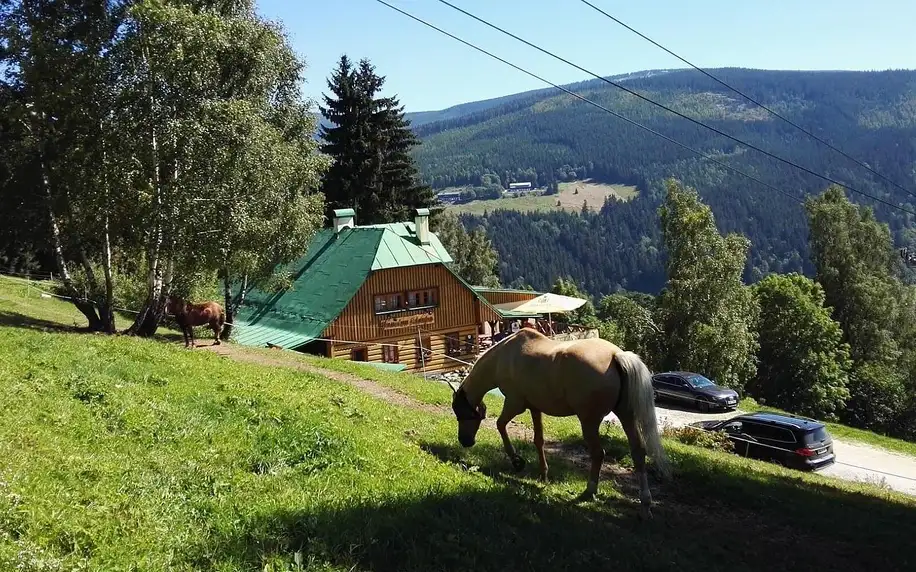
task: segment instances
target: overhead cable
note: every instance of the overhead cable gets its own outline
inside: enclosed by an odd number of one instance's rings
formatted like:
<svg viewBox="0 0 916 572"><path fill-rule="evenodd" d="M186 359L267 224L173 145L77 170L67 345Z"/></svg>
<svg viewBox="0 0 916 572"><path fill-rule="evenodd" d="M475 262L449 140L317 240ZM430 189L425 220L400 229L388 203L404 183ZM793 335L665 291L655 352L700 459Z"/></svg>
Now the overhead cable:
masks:
<svg viewBox="0 0 916 572"><path fill-rule="evenodd" d="M878 172L866 164L858 160L809 131L738 89L692 63L676 53L648 37L592 3L588 0L580 0L580 1L618 24L680 60L721 85L738 94L774 116L780 119L850 160L882 179L911 196L916 197L916 194L892 180Z"/></svg>
<svg viewBox="0 0 916 572"><path fill-rule="evenodd" d="M539 51L613 86L639 98L651 104L729 139L744 146L830 183L834 184L911 215L916 216L915 212L878 197L791 161L731 135L682 113L613 81L576 64L477 16L445 0L437 0L441 3L446 5L463 14ZM381 0L375 0L393 8L390 4Z"/></svg>

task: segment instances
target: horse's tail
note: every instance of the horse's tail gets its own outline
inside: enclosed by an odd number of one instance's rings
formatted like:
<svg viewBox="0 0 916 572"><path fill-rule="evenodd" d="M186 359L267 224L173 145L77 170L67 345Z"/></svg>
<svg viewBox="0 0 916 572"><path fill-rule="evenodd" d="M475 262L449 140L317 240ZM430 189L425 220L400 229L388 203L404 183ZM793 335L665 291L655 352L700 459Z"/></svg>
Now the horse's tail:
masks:
<svg viewBox="0 0 916 572"><path fill-rule="evenodd" d="M624 390L626 394L628 408L635 420L638 434L640 439L662 476L666 477L670 475L670 469L666 454L662 445L657 422L651 378L651 374L645 364L637 354L627 351L622 351L615 354L614 358L620 366L624 374Z"/></svg>

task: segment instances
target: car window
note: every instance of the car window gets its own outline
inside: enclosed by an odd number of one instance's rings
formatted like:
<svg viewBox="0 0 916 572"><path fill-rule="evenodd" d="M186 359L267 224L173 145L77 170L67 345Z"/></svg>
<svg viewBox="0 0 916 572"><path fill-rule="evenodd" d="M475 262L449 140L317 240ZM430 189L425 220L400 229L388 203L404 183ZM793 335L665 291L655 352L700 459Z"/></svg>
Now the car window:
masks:
<svg viewBox="0 0 916 572"><path fill-rule="evenodd" d="M818 443L827 439L828 435L825 427L821 427L811 431L804 433L803 438L804 443L809 444L814 443Z"/></svg>
<svg viewBox="0 0 916 572"><path fill-rule="evenodd" d="M789 443L795 443L796 439L792 432L784 428L774 426L755 423L746 423L744 426L746 433L755 437L765 439Z"/></svg>
<svg viewBox="0 0 916 572"><path fill-rule="evenodd" d="M723 426L724 431L731 433L742 433L742 424L739 420L734 422L728 423Z"/></svg>

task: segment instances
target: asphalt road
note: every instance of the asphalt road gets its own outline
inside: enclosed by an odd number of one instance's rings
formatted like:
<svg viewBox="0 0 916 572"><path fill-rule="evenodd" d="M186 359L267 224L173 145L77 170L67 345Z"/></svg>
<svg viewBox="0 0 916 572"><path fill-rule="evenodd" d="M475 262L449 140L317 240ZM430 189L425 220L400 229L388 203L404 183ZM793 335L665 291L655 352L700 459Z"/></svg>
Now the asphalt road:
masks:
<svg viewBox="0 0 916 572"><path fill-rule="evenodd" d="M818 473L852 481L866 482L916 496L916 458L858 442L838 440L834 437L834 451L837 461L832 465L818 471ZM701 420L729 418L744 412L740 411L706 414L694 411L666 402L661 402L656 405L656 409L659 425L683 426L693 422ZM606 420L616 422L616 418L611 414Z"/></svg>

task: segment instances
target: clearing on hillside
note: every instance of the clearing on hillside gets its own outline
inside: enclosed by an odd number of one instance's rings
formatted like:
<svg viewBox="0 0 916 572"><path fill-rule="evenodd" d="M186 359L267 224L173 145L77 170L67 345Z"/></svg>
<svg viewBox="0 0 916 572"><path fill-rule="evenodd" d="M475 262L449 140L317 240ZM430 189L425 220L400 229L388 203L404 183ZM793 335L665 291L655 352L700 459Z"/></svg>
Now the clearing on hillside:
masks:
<svg viewBox="0 0 916 572"><path fill-rule="evenodd" d="M558 195L526 195L517 197L477 201L446 207L453 212L481 215L485 212L500 209L513 210L522 212L561 210L579 212L586 201L590 211L598 211L603 205L606 198L610 196L616 196L623 200L628 200L636 196L638 192L635 186L599 183L589 179L558 184L560 191Z"/></svg>
<svg viewBox="0 0 916 572"><path fill-rule="evenodd" d="M41 298L0 278L0 554L0 570L106 570L335 571L522 570L558 572L566 570L796 570L811 566L812 556L829 571L915 569L912 551L902 549L916 534L916 500L863 485L855 486L665 439L675 471L671 482L649 481L656 504L654 521L640 522L626 438L615 428L603 437L609 473L596 502L572 502L584 488L586 471L557 454L550 456L551 483L539 484L533 446L527 437L517 449L530 463L520 475L511 471L496 430L482 430L476 447L464 449L457 444L448 386L366 367L394 390L442 406L410 408L318 371L231 361L205 349L185 350L181 343L65 332L74 317L65 303ZM581 455L584 448L575 419L545 418L545 434L555 449ZM296 355L292 358L330 367L331 361ZM357 370L359 364L334 362L334 367Z"/></svg>

